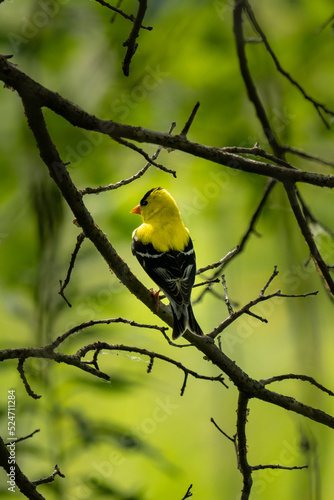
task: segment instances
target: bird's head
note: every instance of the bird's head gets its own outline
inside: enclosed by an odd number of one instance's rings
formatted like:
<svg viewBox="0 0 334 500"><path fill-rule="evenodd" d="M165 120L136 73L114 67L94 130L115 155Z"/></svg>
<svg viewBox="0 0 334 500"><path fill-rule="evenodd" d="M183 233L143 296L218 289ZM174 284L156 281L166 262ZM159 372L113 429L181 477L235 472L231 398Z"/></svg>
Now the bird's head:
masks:
<svg viewBox="0 0 334 500"><path fill-rule="evenodd" d="M164 189L160 187L154 188L148 191L141 200L139 205L138 205L131 210L131 213L140 214L142 217L144 223L149 221L153 219L157 216L164 216L172 218L175 217L180 217L180 213L175 201L171 195Z"/></svg>

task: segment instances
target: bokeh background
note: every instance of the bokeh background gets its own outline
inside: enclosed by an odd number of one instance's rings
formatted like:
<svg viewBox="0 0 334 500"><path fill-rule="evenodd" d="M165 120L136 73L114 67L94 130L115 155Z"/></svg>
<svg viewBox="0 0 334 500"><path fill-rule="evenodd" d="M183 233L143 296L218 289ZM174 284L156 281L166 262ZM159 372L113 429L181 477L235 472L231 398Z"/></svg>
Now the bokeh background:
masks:
<svg viewBox="0 0 334 500"><path fill-rule="evenodd" d="M152 373L147 375L148 358L108 352L101 356L101 366L111 377L111 383L103 382L73 368L41 360L27 360L26 371L31 387L43 397L35 402L26 394L13 360L1 364L1 435L6 438L7 390L16 389L18 437L40 429L38 434L17 446L17 462L32 481L50 475L56 462L66 477L38 489L47 499L181 500L191 483L194 499L238 499L242 485L233 445L209 422L212 417L229 436L235 433L237 393L230 382L228 391L219 384L189 378L184 397L179 397L184 375L175 367L156 360ZM177 133L181 131L196 101L202 103L188 138L212 146L253 146L256 142L269 151L263 132L247 97L236 57L232 24L233 1L151 1L145 23L155 29L140 32L139 45L127 79L121 70L130 23L108 11L97 3L72 0L18 2L13 0L1 4L0 38L2 54L13 54L13 62L34 79L97 116L165 132L175 120ZM9 89L0 88L0 111L1 212L0 219L0 348L44 345L71 327L88 320L120 317L153 324L159 322L114 277L89 241L84 241L66 294L73 307L69 308L59 295L59 280L64 280L79 229L72 222L73 216L46 172L25 119L19 97ZM296 294L319 290L317 297L272 300L253 309L268 320L266 324L244 315L221 335L223 351L252 377L263 378L286 373L308 374L330 388L334 386L333 306L315 270L282 188L276 185L246 248L225 270L230 299L236 309L257 296L277 265L279 273L269 290ZM140 180L120 189L84 198L93 216L122 257L149 288L152 284L130 252L131 233L141 220L129 213L149 188L162 185L174 195L195 244L199 268L218 260L239 243L261 198L267 179L239 172L180 153L163 151L158 161L177 171L177 179L152 167ZM247 429L250 464L310 465L306 471L265 470L255 473L251 499L328 499L333 490L333 431L263 402L251 401ZM334 109L333 86L334 74L331 23L324 25L334 13L331 0L251 1L258 19L284 68L297 78L309 94ZM333 158L333 129L326 129L312 106L276 70L262 43L249 44L247 52L252 73L276 134L282 142L329 160ZM78 188L109 184L133 175L146 163L141 156L100 135L76 129L49 110L44 111L51 135ZM194 350L171 348L159 332L119 324L88 329L68 340L64 349L69 353L96 339L142 347L170 356L202 374L216 375L220 372ZM208 332L227 316L221 283L194 307L203 330ZM305 185L299 187L314 216L333 231L333 192ZM333 414L332 399L303 382L287 381L271 387ZM327 262L334 265L334 248L330 234L316 222L312 228ZM332 174L331 168L290 156L289 160L298 168ZM5 472L0 471L1 498L14 498L7 489ZM137 11L137 2L126 1L121 6L128 13ZM144 149L152 155L156 147L147 144ZM256 36L245 21L245 29L250 37ZM201 289L193 290L194 301Z"/></svg>

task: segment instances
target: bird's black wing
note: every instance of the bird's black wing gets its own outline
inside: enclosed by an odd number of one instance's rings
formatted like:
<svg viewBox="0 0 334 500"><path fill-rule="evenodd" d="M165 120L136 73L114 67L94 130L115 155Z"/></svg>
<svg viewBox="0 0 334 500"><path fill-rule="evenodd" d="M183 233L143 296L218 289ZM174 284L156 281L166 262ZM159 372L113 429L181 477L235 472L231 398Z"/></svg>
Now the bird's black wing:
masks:
<svg viewBox="0 0 334 500"><path fill-rule="evenodd" d="M173 301L177 304L188 304L190 301L191 290L194 283L196 271L196 261L195 254L191 238L183 251L177 251L173 250L166 252L157 252L151 244L144 245L134 237L132 243L132 251L146 272L165 294L169 300Z"/></svg>

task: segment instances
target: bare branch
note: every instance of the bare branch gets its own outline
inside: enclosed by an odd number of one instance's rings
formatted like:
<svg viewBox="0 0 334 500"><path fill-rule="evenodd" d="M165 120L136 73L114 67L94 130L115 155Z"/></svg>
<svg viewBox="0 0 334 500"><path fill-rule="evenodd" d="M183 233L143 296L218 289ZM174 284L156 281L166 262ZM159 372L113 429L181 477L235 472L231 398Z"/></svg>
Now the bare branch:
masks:
<svg viewBox="0 0 334 500"><path fill-rule="evenodd" d="M100 352L102 349L109 350L113 350L127 352L132 352L144 355L150 358L149 370L150 372L153 365L153 360L156 358L167 362L177 367L183 371L185 376L180 395L182 396L186 387L188 374L195 378L213 381L218 381L228 388L221 375L213 377L201 375L194 371L185 367L183 364L167 356L142 348L129 346L118 344L111 344L104 342L95 342L95 343L87 345L77 351L75 356L81 359L90 351Z"/></svg>
<svg viewBox="0 0 334 500"><path fill-rule="evenodd" d="M295 186L288 183L284 186L292 209L300 229L303 235L308 246L316 268L319 274L323 278L326 288L334 295L334 283L330 274L328 267L323 260L321 255L317 247L311 232L303 215L299 205L296 193Z"/></svg>
<svg viewBox="0 0 334 500"><path fill-rule="evenodd" d="M313 99L310 95L306 93L302 86L285 70L282 67L278 59L272 49L268 41L266 36L259 25L256 19L253 11L248 1L244 0L243 3L247 11L247 13L254 27L261 37L267 50L272 58L275 64L278 71L289 80L291 84L295 86L302 94L305 99L312 103L316 110L319 116L327 128L331 128L330 127L323 115L322 111L329 115L334 116L334 112L328 108L322 103Z"/></svg>
<svg viewBox="0 0 334 500"><path fill-rule="evenodd" d="M142 22L144 18L146 12L147 6L147 0L138 0L139 4L138 10L134 22L133 27L129 36L127 40L122 45L127 48L126 54L122 64L123 72L125 76L129 76L130 68L130 64L138 46L136 39L138 38L140 29L142 26Z"/></svg>
<svg viewBox="0 0 334 500"><path fill-rule="evenodd" d="M232 146L234 147L225 147L221 148L224 152L238 154L243 154L266 158L273 163L284 166L288 168L295 168L290 163L283 159L269 153L268 153L256 144L256 145L251 148Z"/></svg>
<svg viewBox="0 0 334 500"><path fill-rule="evenodd" d="M35 123L32 127L34 134L41 135L43 116L36 110L42 106L47 107L63 117L73 125L88 130L97 131L114 138L121 137L139 142L158 144L168 149L173 149L183 151L194 156L206 159L233 169L241 170L272 178L282 182L303 182L324 187L334 187L334 176L302 171L298 169L293 169L258 161L222 151L221 149L196 143L183 138L178 135L164 134L150 130L100 119L95 116L89 114L74 104L42 86L23 73L4 57L0 55L0 79L7 85L18 91L28 111L28 115L32 118L31 110L35 110L34 121L30 119L30 123ZM52 155L47 155L52 157L53 167L45 156L50 145L50 137L44 146L38 139L38 143L43 159L52 172L52 176L58 185L60 179L56 179L57 175L65 175L64 180L70 176L60 166L64 167L59 156L54 150ZM87 231L83 228L87 237ZM52 149L56 148L52 144ZM77 216L80 225L82 226Z"/></svg>
<svg viewBox="0 0 334 500"><path fill-rule="evenodd" d="M250 101L253 103L257 115L267 139L276 157L281 157L281 147L276 138L265 110L260 98L249 69L245 49L246 40L245 39L243 29L243 11L246 7L247 3L245 0L234 0L233 19L233 26L241 74L243 78Z"/></svg>
<svg viewBox="0 0 334 500"><path fill-rule="evenodd" d="M101 320L91 320L87 322L82 323L72 328L63 334L57 337L50 345L51 348L54 349L58 347L62 343L70 336L83 330L90 327L103 324L109 325L115 323L123 323L132 326L140 328L149 329L154 329L164 333L168 330L168 327L160 327L156 325L145 324L139 323L134 321L119 317L120 318L112 318Z"/></svg>
<svg viewBox="0 0 334 500"><path fill-rule="evenodd" d="M268 295L264 295L265 291L274 278L278 275L276 265L273 273L266 284L261 290L257 298L252 300L245 305L237 311L233 311L224 321L208 334L209 337L214 338L220 334L228 326L242 315L245 314L251 315L260 321L267 323L267 320L258 315L250 310L254 306L261 302L269 300L275 297L294 298L299 298L312 296L317 295L318 291L310 292L302 294L282 294L280 290Z"/></svg>
<svg viewBox="0 0 334 500"><path fill-rule="evenodd" d="M267 469L274 469L293 470L299 470L303 469L308 468L308 465L298 466L292 466L272 465L258 465L256 466L252 466L252 471Z"/></svg>
<svg viewBox="0 0 334 500"><path fill-rule="evenodd" d="M237 433L236 435L238 468L242 474L243 478L243 487L242 491L241 500L248 500L252 486L252 467L248 464L247 455L246 424L247 420L248 412L247 404L248 406L248 398L246 394L240 391L238 400L237 421Z"/></svg>
<svg viewBox="0 0 334 500"><path fill-rule="evenodd" d="M115 141L133 150L143 156L147 161L149 163L153 165L163 171L167 173L168 173L172 174L175 179L176 177L176 171L171 169L169 169L161 164L157 163L141 148L124 139L118 138L114 138Z"/></svg>
<svg viewBox="0 0 334 500"><path fill-rule="evenodd" d="M45 500L45 498L36 490L36 486L31 482L29 480L22 471L17 463L15 463L15 480L16 484L21 492L27 497L31 500ZM9 475L10 471L11 473L10 466L11 461L9 452L2 438L0 436L0 465Z"/></svg>

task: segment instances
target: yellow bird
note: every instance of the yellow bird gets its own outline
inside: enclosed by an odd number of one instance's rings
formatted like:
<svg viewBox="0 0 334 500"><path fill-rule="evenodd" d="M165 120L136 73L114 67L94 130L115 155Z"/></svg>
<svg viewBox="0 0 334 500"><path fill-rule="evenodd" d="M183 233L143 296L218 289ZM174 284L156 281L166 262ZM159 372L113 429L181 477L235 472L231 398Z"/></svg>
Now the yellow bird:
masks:
<svg viewBox="0 0 334 500"><path fill-rule="evenodd" d="M196 335L204 335L195 318L191 303L191 291L194 283L196 271L196 262L195 253L188 229L183 224L179 210L174 199L165 189L158 187L148 191L137 206L130 213L141 214L144 223L133 231L132 238L132 252L147 273L169 299L174 318L173 339L177 339L188 330Z"/></svg>

